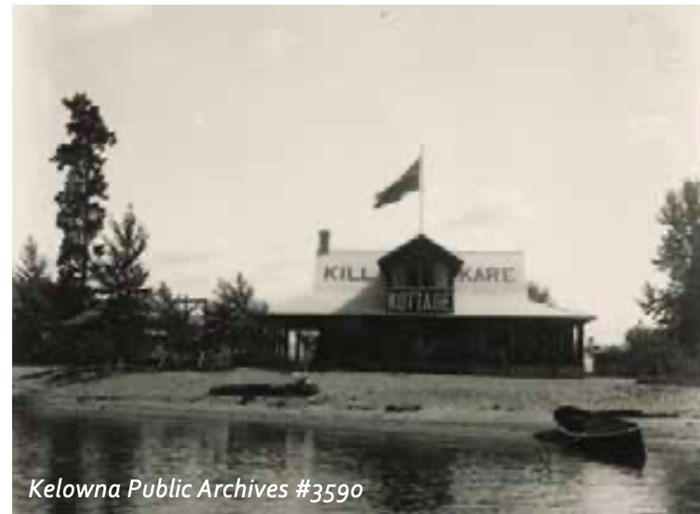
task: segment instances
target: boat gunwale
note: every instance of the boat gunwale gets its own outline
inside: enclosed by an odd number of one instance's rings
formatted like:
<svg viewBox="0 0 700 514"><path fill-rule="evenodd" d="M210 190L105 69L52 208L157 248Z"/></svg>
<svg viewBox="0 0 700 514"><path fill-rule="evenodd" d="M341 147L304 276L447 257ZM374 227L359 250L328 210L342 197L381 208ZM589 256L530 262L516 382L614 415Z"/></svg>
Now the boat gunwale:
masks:
<svg viewBox="0 0 700 514"><path fill-rule="evenodd" d="M557 430L561 431L565 435L572 438L586 438L590 439L597 438L607 438L621 436L627 436L633 434L640 434L640 429L637 425L632 425L609 432L596 432L592 433L582 432L573 432L560 425L557 425Z"/></svg>

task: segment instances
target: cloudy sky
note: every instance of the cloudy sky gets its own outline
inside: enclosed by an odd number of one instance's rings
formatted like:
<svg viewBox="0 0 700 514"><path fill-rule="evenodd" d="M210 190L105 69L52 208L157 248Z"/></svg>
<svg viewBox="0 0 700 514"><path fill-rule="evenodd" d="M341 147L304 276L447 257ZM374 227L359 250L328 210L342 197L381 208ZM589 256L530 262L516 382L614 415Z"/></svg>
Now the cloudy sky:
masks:
<svg viewBox="0 0 700 514"><path fill-rule="evenodd" d="M59 99L83 90L99 105L119 140L106 167L110 213L120 217L129 202L150 232L149 262L154 283L163 279L184 294L209 295L218 277L249 276L260 294L273 302L311 287L317 229L330 228L334 248L389 249L417 233L418 195L378 210L372 210L373 195L404 171L425 145L425 218L427 234L450 248L464 250L524 249L529 277L549 287L560 304L594 313L600 318L590 328L599 341L614 341L641 316L635 302L645 280L653 277L651 260L661 232L654 221L666 190L700 172L700 7L692 7L232 7L14 7L13 12L13 254L30 233L53 261L59 242L53 199L64 179L47 160L63 137L66 112Z"/></svg>

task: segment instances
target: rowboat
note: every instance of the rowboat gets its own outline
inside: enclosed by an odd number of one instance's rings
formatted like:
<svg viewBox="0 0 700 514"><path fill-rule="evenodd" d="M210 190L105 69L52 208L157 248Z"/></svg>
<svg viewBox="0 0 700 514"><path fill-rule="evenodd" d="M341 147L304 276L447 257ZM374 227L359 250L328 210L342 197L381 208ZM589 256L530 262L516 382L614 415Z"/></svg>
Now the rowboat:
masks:
<svg viewBox="0 0 700 514"><path fill-rule="evenodd" d="M539 439L554 442L594 460L621 465L638 469L642 469L646 462L646 449L640 427L636 424L605 413L584 410L571 406L562 406L554 410L554 418L557 425L556 430L549 433L542 433L538 434Z"/></svg>

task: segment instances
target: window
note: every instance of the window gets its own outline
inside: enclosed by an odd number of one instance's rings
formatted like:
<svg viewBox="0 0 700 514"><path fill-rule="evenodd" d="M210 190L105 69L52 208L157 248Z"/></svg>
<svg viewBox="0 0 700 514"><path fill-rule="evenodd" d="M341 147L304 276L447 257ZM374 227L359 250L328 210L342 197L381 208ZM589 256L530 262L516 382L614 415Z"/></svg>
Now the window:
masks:
<svg viewBox="0 0 700 514"><path fill-rule="evenodd" d="M435 287L436 285L435 274L433 268L430 263L417 261L408 268L406 285L409 287Z"/></svg>
<svg viewBox="0 0 700 514"><path fill-rule="evenodd" d="M438 284L436 284L434 268L427 266L421 268L421 285L424 287L434 287Z"/></svg>
<svg viewBox="0 0 700 514"><path fill-rule="evenodd" d="M448 288L450 281L449 272L446 266L439 263L414 259L410 261L395 265L386 275L386 284L388 287L419 288Z"/></svg>
<svg viewBox="0 0 700 514"><path fill-rule="evenodd" d="M420 277L420 269L416 266L410 266L407 271L406 278L406 286L411 287L417 287L421 284Z"/></svg>

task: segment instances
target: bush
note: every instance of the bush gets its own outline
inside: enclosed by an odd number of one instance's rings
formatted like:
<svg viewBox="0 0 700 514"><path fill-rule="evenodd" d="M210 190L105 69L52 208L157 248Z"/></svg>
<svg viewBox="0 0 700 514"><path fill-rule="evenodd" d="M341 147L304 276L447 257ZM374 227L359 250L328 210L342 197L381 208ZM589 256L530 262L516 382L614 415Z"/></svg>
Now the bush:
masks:
<svg viewBox="0 0 700 514"><path fill-rule="evenodd" d="M635 375L649 375L698 374L700 370L700 361L696 355L690 355L682 346L678 340L668 335L666 331L660 329L638 326L629 330L626 335L626 346L624 350L626 357L628 373Z"/></svg>

